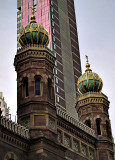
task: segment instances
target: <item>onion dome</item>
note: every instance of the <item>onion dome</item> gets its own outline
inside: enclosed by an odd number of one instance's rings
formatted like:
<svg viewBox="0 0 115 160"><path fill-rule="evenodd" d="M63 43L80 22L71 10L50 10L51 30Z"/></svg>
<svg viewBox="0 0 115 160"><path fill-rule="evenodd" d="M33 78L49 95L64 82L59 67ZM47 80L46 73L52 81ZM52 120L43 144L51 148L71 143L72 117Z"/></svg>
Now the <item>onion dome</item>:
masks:
<svg viewBox="0 0 115 160"><path fill-rule="evenodd" d="M92 72L92 70L90 68L90 64L88 62L88 56L86 56L87 62L86 66L86 70L85 73L78 78L78 82L77 83L79 91L83 94L89 92L101 92L103 85L102 79L101 79L97 73Z"/></svg>
<svg viewBox="0 0 115 160"><path fill-rule="evenodd" d="M48 46L49 42L49 35L46 29L41 25L36 22L36 18L34 14L35 10L34 6L33 8L32 6L32 13L31 20L30 24L29 24L25 27L21 29L19 36L19 39L18 40L21 47L22 47L28 44L36 44L41 45Z"/></svg>

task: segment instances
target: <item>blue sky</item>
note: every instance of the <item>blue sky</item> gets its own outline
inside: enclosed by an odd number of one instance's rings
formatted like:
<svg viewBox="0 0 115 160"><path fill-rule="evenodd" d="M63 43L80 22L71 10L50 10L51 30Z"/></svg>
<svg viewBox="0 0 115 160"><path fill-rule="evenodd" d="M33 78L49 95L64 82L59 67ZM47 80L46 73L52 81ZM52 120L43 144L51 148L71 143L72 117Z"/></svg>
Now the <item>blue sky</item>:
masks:
<svg viewBox="0 0 115 160"><path fill-rule="evenodd" d="M115 113L114 98L115 100L115 81L114 83L115 77L115 0L75 0L75 4L77 24L79 40L81 59L82 69L83 73L85 70L85 66L86 62L85 55L89 55L89 61L91 65L91 69L95 72L99 74L103 81L103 88L102 92L108 96L110 103L110 108L109 110L112 127L113 134L115 138L115 124L114 126L115 121L114 117ZM8 0L6 1L0 1L0 16L1 14L0 21L1 21L0 26L0 62L0 89L4 94L5 99L7 103L10 108L10 112L15 116L17 103L16 101L17 97L16 80L16 73L13 65L16 52L17 36L16 30L17 28L17 17L16 0Z"/></svg>

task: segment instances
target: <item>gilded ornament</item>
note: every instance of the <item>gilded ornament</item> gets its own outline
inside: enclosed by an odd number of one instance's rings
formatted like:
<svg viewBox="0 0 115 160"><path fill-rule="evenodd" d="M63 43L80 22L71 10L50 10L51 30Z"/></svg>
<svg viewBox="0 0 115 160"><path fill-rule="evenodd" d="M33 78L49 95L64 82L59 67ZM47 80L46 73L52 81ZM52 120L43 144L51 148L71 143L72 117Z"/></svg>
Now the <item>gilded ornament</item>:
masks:
<svg viewBox="0 0 115 160"><path fill-rule="evenodd" d="M23 28L21 30L19 35L19 39L18 40L21 47L22 47L28 44L36 44L46 46L48 46L49 42L49 35L46 29L41 25L36 22L36 16L34 15L35 13L35 8L33 7L31 7L32 13L31 20L30 24L29 24Z"/></svg>
<svg viewBox="0 0 115 160"><path fill-rule="evenodd" d="M87 92L101 92L103 84L102 80L99 76L99 75L91 71L93 70L90 69L90 65L88 61L88 56L86 56L86 63L87 61L86 65L86 69L84 74L80 76L77 83L79 91L83 94Z"/></svg>

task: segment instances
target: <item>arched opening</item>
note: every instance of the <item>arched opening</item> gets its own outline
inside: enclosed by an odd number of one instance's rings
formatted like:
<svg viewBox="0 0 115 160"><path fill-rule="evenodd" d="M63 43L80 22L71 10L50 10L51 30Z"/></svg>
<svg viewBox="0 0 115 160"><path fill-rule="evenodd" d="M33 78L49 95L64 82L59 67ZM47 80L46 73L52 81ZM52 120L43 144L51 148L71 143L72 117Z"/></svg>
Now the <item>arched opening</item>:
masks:
<svg viewBox="0 0 115 160"><path fill-rule="evenodd" d="M108 137L111 138L111 130L109 122L106 120L106 132Z"/></svg>
<svg viewBox="0 0 115 160"><path fill-rule="evenodd" d="M23 79L23 96L24 98L28 97L28 78L27 77Z"/></svg>
<svg viewBox="0 0 115 160"><path fill-rule="evenodd" d="M41 86L40 82L40 80L41 82L40 77L35 77L35 95L39 96L40 94L41 96Z"/></svg>
<svg viewBox="0 0 115 160"><path fill-rule="evenodd" d="M50 78L48 78L48 95L51 100L52 97L52 82Z"/></svg>
<svg viewBox="0 0 115 160"><path fill-rule="evenodd" d="M101 122L100 118L97 118L96 121L97 133L99 135L101 135Z"/></svg>
<svg viewBox="0 0 115 160"><path fill-rule="evenodd" d="M91 121L90 120L86 120L85 123L87 126L91 128Z"/></svg>

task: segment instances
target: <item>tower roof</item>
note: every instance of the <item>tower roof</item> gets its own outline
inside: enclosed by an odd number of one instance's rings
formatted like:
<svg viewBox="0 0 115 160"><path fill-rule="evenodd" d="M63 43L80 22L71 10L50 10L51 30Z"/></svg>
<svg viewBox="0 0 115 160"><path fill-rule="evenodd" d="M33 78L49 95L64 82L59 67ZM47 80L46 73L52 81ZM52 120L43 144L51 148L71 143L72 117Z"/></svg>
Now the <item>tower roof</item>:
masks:
<svg viewBox="0 0 115 160"><path fill-rule="evenodd" d="M35 8L34 7L30 8L32 9L32 13L31 20L30 24L29 24L21 29L19 36L19 39L18 40L21 47L22 47L28 44L35 44L47 46L49 43L49 35L46 29L41 25L36 22L36 16L34 15L35 11Z"/></svg>
<svg viewBox="0 0 115 160"><path fill-rule="evenodd" d="M88 61L88 56L86 56L87 61L86 65L86 69L84 74L80 76L77 83L79 91L79 92L83 94L87 92L101 92L103 84L102 80L97 73L92 72L91 68L90 70L90 65Z"/></svg>

